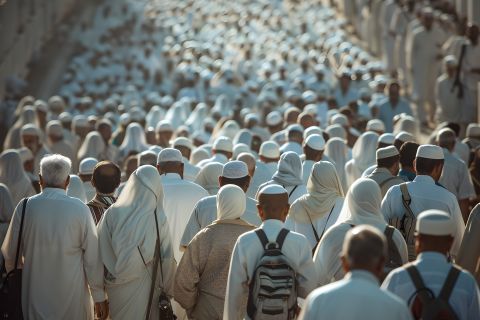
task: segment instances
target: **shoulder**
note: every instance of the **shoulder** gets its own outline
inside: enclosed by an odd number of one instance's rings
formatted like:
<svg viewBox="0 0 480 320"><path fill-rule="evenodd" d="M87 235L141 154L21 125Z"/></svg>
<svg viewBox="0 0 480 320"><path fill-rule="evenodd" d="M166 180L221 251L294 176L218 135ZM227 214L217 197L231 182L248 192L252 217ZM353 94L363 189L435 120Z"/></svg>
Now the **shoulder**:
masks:
<svg viewBox="0 0 480 320"><path fill-rule="evenodd" d="M209 207L213 205L214 206L216 206L216 196L214 195L212 196L208 196L201 199L197 202L196 207L199 208Z"/></svg>

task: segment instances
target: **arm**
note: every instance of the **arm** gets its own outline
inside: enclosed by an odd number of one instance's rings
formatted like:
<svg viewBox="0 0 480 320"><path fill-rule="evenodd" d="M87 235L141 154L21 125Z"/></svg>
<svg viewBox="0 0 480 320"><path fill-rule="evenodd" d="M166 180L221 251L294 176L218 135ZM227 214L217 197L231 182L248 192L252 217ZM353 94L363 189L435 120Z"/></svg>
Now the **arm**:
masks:
<svg viewBox="0 0 480 320"><path fill-rule="evenodd" d="M21 214L22 202L20 202L15 209L9 226L1 249L5 262L6 271L9 272L14 269L16 251L20 225ZM19 262L18 267L23 269L23 261L22 257L23 255L23 251L20 247Z"/></svg>
<svg viewBox="0 0 480 320"><path fill-rule="evenodd" d="M459 253L460 244L462 240L465 229L465 225L463 219L458 203L455 198L455 199L456 200L452 201L451 211L453 222L455 223L456 227L456 232L454 236L454 241L450 252L453 258L456 258L458 251Z"/></svg>
<svg viewBox="0 0 480 320"><path fill-rule="evenodd" d="M159 269L159 274L161 277L162 282L160 285L170 297L173 296L173 289L174 279L176 268L176 263L173 252L173 248L172 246L170 232L167 219L165 215L162 215L159 219L160 244L162 268L162 275Z"/></svg>
<svg viewBox="0 0 480 320"><path fill-rule="evenodd" d="M200 269L199 265L200 261L199 250L199 238L197 237L191 241L191 242L187 248L178 266L175 277L174 288L174 295L175 299L187 312L194 308L197 302L197 298L199 293L198 286L200 279Z"/></svg>
<svg viewBox="0 0 480 320"><path fill-rule="evenodd" d="M199 202L197 202L191 214L188 222L183 233L183 235L180 242L180 246L181 250L186 248L190 242L194 237L202 228L199 221L198 216L199 209L198 206Z"/></svg>
<svg viewBox="0 0 480 320"><path fill-rule="evenodd" d="M241 238L238 239L235 245L232 255L227 283L226 293L223 318L225 320L236 320L243 319L246 310L242 310L241 304L244 298L244 296L248 294L248 283L247 264L244 258L246 256L242 251L240 242Z"/></svg>

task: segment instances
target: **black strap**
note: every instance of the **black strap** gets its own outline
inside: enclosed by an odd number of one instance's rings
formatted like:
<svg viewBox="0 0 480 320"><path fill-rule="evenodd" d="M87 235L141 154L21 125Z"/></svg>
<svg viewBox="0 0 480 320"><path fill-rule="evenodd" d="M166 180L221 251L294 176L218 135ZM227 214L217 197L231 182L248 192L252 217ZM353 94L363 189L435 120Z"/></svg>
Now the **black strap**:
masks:
<svg viewBox="0 0 480 320"><path fill-rule="evenodd" d="M278 249L281 250L285 239L290 230L283 228L282 228L278 234L277 237L276 242L278 246ZM263 229L259 228L255 230L255 231L264 249L267 249L267 245L269 244L269 241Z"/></svg>
<svg viewBox="0 0 480 320"><path fill-rule="evenodd" d="M28 202L28 198L24 198L23 202L21 219L20 228L17 243L17 247L16 252L14 269L18 269L18 261L20 256L20 252L22 236L24 221L25 214L27 202Z"/></svg>
<svg viewBox="0 0 480 320"><path fill-rule="evenodd" d="M416 267L412 264L410 264L406 269L416 289L416 293L420 299L421 302L424 306L428 304L434 297L429 294L430 290L426 287L421 276Z"/></svg>
<svg viewBox="0 0 480 320"><path fill-rule="evenodd" d="M266 249L267 245L269 241L264 231L260 228L258 228L255 232L257 235L261 243L263 248Z"/></svg>
<svg viewBox="0 0 480 320"><path fill-rule="evenodd" d="M320 236L318 236L318 234L315 228L311 219L310 215L306 212L308 217L310 221L311 226L318 245L319 242L322 238L326 230L329 219L332 213L334 208L335 208L335 204L334 204L329 213L326 220L325 225L322 232ZM315 247L314 250L316 247L315 245Z"/></svg>
<svg viewBox="0 0 480 320"><path fill-rule="evenodd" d="M278 244L279 248L279 250L281 250L283 246L284 241L286 237L289 232L289 230L284 228L282 228L279 233L277 237L276 242Z"/></svg>
<svg viewBox="0 0 480 320"><path fill-rule="evenodd" d="M289 199L290 197L294 192L297 188L299 186L297 185L295 186L294 187L289 194Z"/></svg>
<svg viewBox="0 0 480 320"><path fill-rule="evenodd" d="M412 211L410 207L411 202L411 198L409 192L408 193L407 183L403 183L399 185L402 195L402 203L406 211L406 214L404 214L401 220L400 230L404 236L406 241L408 237L408 235L405 226L405 221L408 215L411 219L415 219L415 216Z"/></svg>
<svg viewBox="0 0 480 320"><path fill-rule="evenodd" d="M393 227L389 225L387 225L384 231L384 235L386 236L387 240L388 240L392 239L394 231L394 227Z"/></svg>
<svg viewBox="0 0 480 320"><path fill-rule="evenodd" d="M457 280L460 274L461 270L457 267L453 265L452 266L449 272L442 288L440 292L438 297L442 300L448 303L449 299L454 287Z"/></svg>

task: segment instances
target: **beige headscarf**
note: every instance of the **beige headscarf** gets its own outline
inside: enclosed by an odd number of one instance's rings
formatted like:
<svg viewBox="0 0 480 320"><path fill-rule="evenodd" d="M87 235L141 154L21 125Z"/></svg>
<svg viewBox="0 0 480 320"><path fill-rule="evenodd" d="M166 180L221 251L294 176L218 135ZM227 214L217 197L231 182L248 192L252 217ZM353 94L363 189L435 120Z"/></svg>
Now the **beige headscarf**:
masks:
<svg viewBox="0 0 480 320"><path fill-rule="evenodd" d="M308 194L304 195L293 203L289 213L291 218L300 223L309 223L323 217L331 211L338 198L344 198L344 192L335 167L332 163L325 161L321 161L314 164L307 185Z"/></svg>
<svg viewBox="0 0 480 320"><path fill-rule="evenodd" d="M235 185L224 185L219 191L216 198L217 210L217 220L232 220L237 219L241 217L245 211L246 207L246 196L244 191L239 187Z"/></svg>

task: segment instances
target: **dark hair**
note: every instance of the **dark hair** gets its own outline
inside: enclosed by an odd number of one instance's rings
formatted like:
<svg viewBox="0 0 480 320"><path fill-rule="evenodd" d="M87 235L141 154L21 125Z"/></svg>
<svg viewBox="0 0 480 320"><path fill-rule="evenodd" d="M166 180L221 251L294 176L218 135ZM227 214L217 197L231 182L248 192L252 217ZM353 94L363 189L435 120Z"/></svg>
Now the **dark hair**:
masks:
<svg viewBox="0 0 480 320"><path fill-rule="evenodd" d="M312 148L307 145L306 144L303 148L306 160L311 160L315 158L321 153L324 151L318 150L316 150Z"/></svg>
<svg viewBox="0 0 480 320"><path fill-rule="evenodd" d="M394 164L398 162L400 157L399 155L398 155L390 157L377 160L377 167L386 168L391 168Z"/></svg>
<svg viewBox="0 0 480 320"><path fill-rule="evenodd" d="M399 151L400 155L399 161L402 166L413 167L413 163L416 156L417 149L419 148L419 144L418 144L414 142L407 142L402 145L402 146Z"/></svg>
<svg viewBox="0 0 480 320"><path fill-rule="evenodd" d="M93 173L92 180L94 183L96 190L100 193L105 194L109 194L113 193L120 183L121 175L121 171L119 167L114 163L110 161L100 161L95 167Z"/></svg>
<svg viewBox="0 0 480 320"><path fill-rule="evenodd" d="M222 176L220 176L220 178L222 182L222 186L224 185L228 185L230 184L235 185L243 189L250 181L251 177L247 175L247 176L240 178L235 179L231 178L227 178Z"/></svg>
<svg viewBox="0 0 480 320"><path fill-rule="evenodd" d="M445 127L446 128L448 128L454 131L457 138L459 136L460 130L460 125L456 123L452 122L448 122Z"/></svg>
<svg viewBox="0 0 480 320"><path fill-rule="evenodd" d="M432 173L435 168L439 165L443 165L444 161L443 159L431 159L419 157L417 157L416 160L415 170L417 173L417 175L428 175Z"/></svg>

